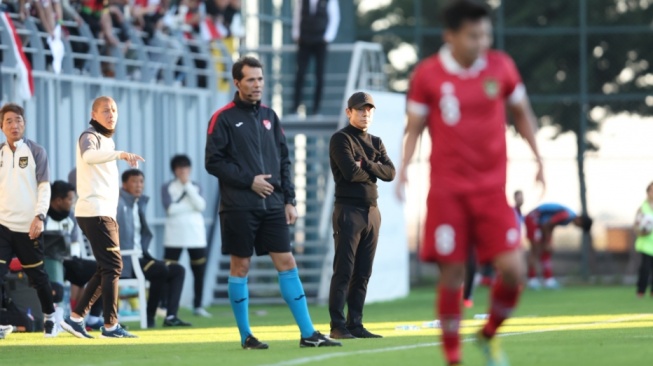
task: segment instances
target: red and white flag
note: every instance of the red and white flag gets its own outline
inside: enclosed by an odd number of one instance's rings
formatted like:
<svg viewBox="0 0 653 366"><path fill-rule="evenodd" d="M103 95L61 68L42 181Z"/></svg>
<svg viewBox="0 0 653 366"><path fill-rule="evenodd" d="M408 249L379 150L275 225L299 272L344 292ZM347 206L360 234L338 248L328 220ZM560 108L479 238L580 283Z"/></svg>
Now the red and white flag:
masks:
<svg viewBox="0 0 653 366"><path fill-rule="evenodd" d="M17 62L16 64L17 68L17 97L24 101L30 99L34 94L34 83L32 75L32 67L23 50L23 45L14 25L8 13L2 12L0 18L5 28L10 30L12 41L10 47Z"/></svg>
<svg viewBox="0 0 653 366"><path fill-rule="evenodd" d="M219 26L211 19L213 18L206 16L200 23L200 35L202 39L209 42L215 40L222 38L222 35L227 33L222 32Z"/></svg>

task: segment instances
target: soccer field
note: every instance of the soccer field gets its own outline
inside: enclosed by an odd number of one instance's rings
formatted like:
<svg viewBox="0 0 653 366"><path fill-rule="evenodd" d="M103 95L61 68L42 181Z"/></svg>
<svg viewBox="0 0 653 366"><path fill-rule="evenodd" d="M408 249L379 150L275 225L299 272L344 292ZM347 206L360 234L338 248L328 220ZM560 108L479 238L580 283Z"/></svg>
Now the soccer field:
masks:
<svg viewBox="0 0 653 366"><path fill-rule="evenodd" d="M133 340L98 339L80 340L64 332L54 339L44 339L41 334L11 334L6 340L0 340L0 359L2 365L118 365L122 364L153 365L422 365L443 365L438 343L438 329L394 330L397 325L414 325L421 328L423 323L433 319L433 292L429 289L418 289L404 300L366 306L366 325L371 331L381 333L385 338L372 340L357 339L343 342L343 347L328 349L302 349L298 347L299 335L288 310L282 306L251 306L251 321L255 335L271 345L267 351L245 351L240 348L235 324L228 307L215 307L211 309L216 316L211 319L192 318L188 313L182 312L183 318L192 321L197 326L190 328L139 330L134 323L129 326L140 338ZM525 292L518 311L501 331L503 345L513 365L649 365L653 356L653 298L637 299L632 287L570 287L557 291ZM462 330L464 341L464 361L466 365L483 365L480 354L469 340L484 320L474 320L474 315L485 313L488 289L482 288L477 291L475 308L466 310ZM328 333L328 313L326 308L313 306L310 311L320 331Z"/></svg>

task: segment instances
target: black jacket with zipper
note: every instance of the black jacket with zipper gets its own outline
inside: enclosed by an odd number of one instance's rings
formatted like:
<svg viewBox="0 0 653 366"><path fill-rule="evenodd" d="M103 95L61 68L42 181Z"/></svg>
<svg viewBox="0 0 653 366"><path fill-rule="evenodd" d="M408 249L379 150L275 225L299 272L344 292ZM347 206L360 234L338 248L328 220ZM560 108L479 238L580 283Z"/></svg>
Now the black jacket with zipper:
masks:
<svg viewBox="0 0 653 366"><path fill-rule="evenodd" d="M242 101L237 92L233 101L214 113L209 122L205 154L205 165L207 172L219 178L220 196L220 212L242 210L278 209L294 200L295 194L290 174L290 163L288 147L278 116L272 109L260 103L252 104ZM274 193L263 199L251 189L254 177L261 174L270 174L272 178L266 179L274 188Z"/></svg>

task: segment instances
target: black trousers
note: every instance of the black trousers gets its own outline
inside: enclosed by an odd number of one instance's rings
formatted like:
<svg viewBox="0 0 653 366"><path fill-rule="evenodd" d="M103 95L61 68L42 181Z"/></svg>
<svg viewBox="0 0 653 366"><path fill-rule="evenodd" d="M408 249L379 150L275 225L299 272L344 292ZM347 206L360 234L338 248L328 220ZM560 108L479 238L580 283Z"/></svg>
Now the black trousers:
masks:
<svg viewBox="0 0 653 366"><path fill-rule="evenodd" d="M166 264L166 262L149 258L141 258L140 263L145 277L150 283L149 294L147 304L147 313L148 321L153 321L156 314L156 310L163 296L166 295L167 313L168 316L176 316L178 312L185 274L184 268L180 265L173 263Z"/></svg>
<svg viewBox="0 0 653 366"><path fill-rule="evenodd" d="M648 285L651 284L651 291L653 294L653 256L648 255L644 253L640 253L641 255L641 259L638 277L637 284L637 294L644 294Z"/></svg>
<svg viewBox="0 0 653 366"><path fill-rule="evenodd" d="M380 212L377 207L361 207L339 204L335 204L332 218L333 222L335 252L329 298L329 311L331 319L331 329L344 328L352 329L362 327L363 309L365 301L368 283L371 276L381 222ZM345 320L344 309L346 303L349 310Z"/></svg>
<svg viewBox="0 0 653 366"><path fill-rule="evenodd" d="M66 259L63 261L64 271L64 280L68 281L72 284L83 289L93 276L97 270L97 265L96 261L83 259L76 257L70 259ZM102 315L102 303L100 296L92 306L89 313L92 316L96 316L98 317Z"/></svg>
<svg viewBox="0 0 653 366"><path fill-rule="evenodd" d="M194 307L198 308L202 306L203 291L206 265L207 260L206 255L206 248L187 248L190 258L191 269L193 274L194 284ZM171 262L176 263L179 259L184 248L165 248L164 257L166 262Z"/></svg>
<svg viewBox="0 0 653 366"><path fill-rule="evenodd" d="M0 286L2 285L3 279L8 270L8 265L14 254L21 263L23 270L28 277L30 286L36 290L41 306L43 314L54 314L54 308L53 293L49 278L44 268L44 249L43 236L33 240L29 238L29 233L14 232L0 224Z"/></svg>
<svg viewBox="0 0 653 366"><path fill-rule="evenodd" d="M296 112L302 100L302 94L306 71L311 58L315 58L315 71L316 85L313 103L312 113L317 114L319 110L322 97L324 75L327 52L327 42L309 43L304 43L300 42L298 46L297 57L297 67L295 83L294 87L293 112Z"/></svg>
<svg viewBox="0 0 653 366"><path fill-rule="evenodd" d="M89 312L92 306L102 296L104 323L110 325L117 324L118 320L117 309L119 280L122 270L122 258L120 254L118 224L112 217L102 217L77 217L78 224L83 233L90 242L92 251L97 263L96 271L87 284L80 300L73 311L83 317Z"/></svg>

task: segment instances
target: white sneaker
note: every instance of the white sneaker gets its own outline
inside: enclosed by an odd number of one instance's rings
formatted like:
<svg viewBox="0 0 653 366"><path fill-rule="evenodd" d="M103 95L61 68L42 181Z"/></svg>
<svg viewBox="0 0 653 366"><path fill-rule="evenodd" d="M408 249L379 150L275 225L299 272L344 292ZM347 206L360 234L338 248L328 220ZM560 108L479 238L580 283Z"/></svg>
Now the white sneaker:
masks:
<svg viewBox="0 0 653 366"><path fill-rule="evenodd" d="M530 278L527 283L527 285L529 289L538 290L541 288L541 283L539 279L537 278Z"/></svg>
<svg viewBox="0 0 653 366"><path fill-rule="evenodd" d="M0 325L0 339L3 339L13 332L13 326L11 325Z"/></svg>
<svg viewBox="0 0 653 366"><path fill-rule="evenodd" d="M208 318L212 318L213 315L205 310L204 308L199 307L194 309L193 314L196 316Z"/></svg>
<svg viewBox="0 0 653 366"><path fill-rule="evenodd" d="M545 288L550 289L558 289L560 288L560 284L558 282L555 278L550 278L546 279L544 284Z"/></svg>

